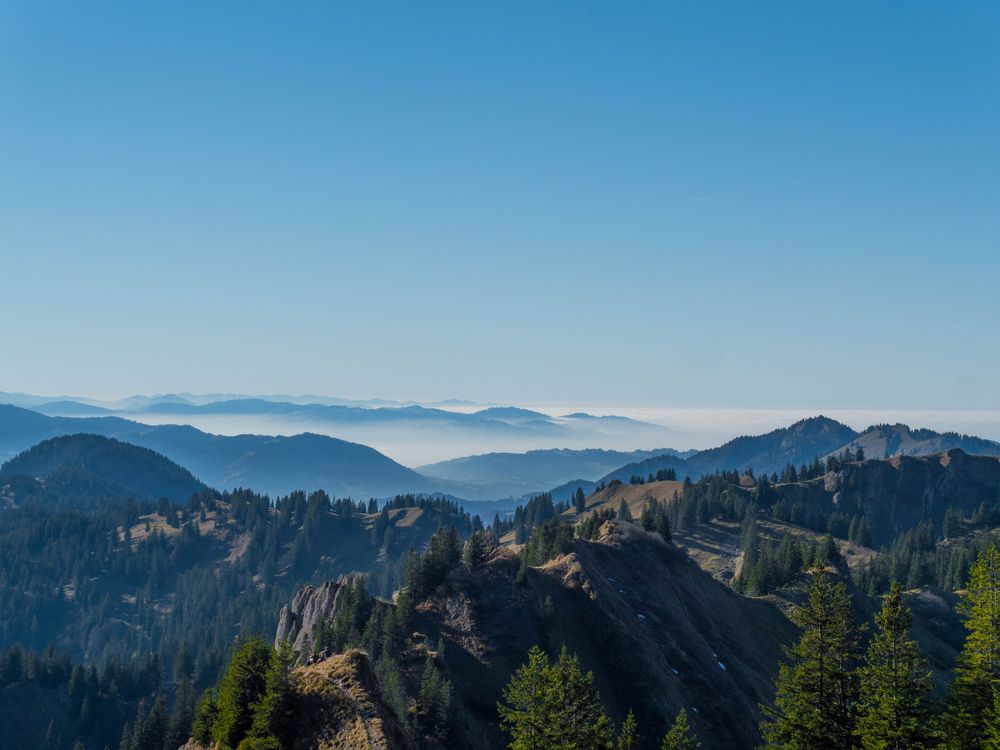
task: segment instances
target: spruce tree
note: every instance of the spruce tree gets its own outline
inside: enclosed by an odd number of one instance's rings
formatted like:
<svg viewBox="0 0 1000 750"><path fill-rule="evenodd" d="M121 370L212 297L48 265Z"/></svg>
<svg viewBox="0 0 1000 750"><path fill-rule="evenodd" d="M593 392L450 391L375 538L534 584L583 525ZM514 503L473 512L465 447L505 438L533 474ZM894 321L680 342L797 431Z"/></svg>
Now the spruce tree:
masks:
<svg viewBox="0 0 1000 750"><path fill-rule="evenodd" d="M578 659L563 648L555 664L537 647L532 647L528 655L528 662L517 670L508 685L498 706L502 727L512 735L511 750L561 750L568 747L577 750L612 750L612 724L604 712L594 685L592 673L582 673Z"/></svg>
<svg viewBox="0 0 1000 750"><path fill-rule="evenodd" d="M875 619L877 630L869 645L864 666L860 672L860 691L857 730L862 750L922 750L929 745L928 721L929 717L928 696L931 689L931 677L917 644L908 637L913 618L903 599L901 588L897 582L893 582L890 593L884 597L882 607Z"/></svg>
<svg viewBox="0 0 1000 750"><path fill-rule="evenodd" d="M274 738L283 746L290 745L294 737L295 722L293 697L290 682L290 672L295 653L286 641L272 656L265 675L265 686L264 693L255 707L249 736L258 739Z"/></svg>
<svg viewBox="0 0 1000 750"><path fill-rule="evenodd" d="M982 552L970 571L969 581L963 594L959 609L966 617L965 626L968 632L964 646L957 663L956 672L941 721L944 748L948 750L976 750L982 747L988 733L1000 717L994 710L994 695L1000 685L1000 554L995 546L991 546Z"/></svg>
<svg viewBox="0 0 1000 750"><path fill-rule="evenodd" d="M677 715L673 724L665 736L661 746L661 750L698 750L701 745L691 728L688 719L686 710L682 708Z"/></svg>
<svg viewBox="0 0 1000 750"><path fill-rule="evenodd" d="M850 750L854 731L854 709L858 682L853 669L858 651L858 637L851 613L851 601L844 584L833 582L824 568L812 569L808 603L794 612L794 620L803 629L799 641L785 652L789 662L780 665L774 707L763 707L765 718L761 728L767 749Z"/></svg>
<svg viewBox="0 0 1000 750"><path fill-rule="evenodd" d="M632 710L630 710L622 726L617 743L617 750L637 750L641 739L638 733L637 724Z"/></svg>
<svg viewBox="0 0 1000 750"><path fill-rule="evenodd" d="M266 676L272 657L272 649L259 638L251 637L238 644L219 687L217 702L217 714L212 729L214 739L224 748L235 748L246 735L253 722L255 707L266 689Z"/></svg>

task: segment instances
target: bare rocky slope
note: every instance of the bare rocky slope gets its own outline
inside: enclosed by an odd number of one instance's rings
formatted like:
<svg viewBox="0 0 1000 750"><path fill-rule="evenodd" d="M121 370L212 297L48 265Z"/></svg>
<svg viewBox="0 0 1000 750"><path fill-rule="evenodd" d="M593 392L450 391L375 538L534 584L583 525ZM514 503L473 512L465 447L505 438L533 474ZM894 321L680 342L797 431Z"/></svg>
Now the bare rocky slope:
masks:
<svg viewBox="0 0 1000 750"><path fill-rule="evenodd" d="M535 643L555 653L564 645L579 656L585 669L591 670L605 706L617 723L632 709L647 737L661 736L679 709L686 707L706 749L754 746L758 738L759 704L769 702L782 644L794 638L794 628L773 603L742 597L698 568L683 552L631 524L607 522L596 541L577 540L571 553L529 571L522 581L517 580L518 560L509 549L500 548L483 568L474 572L454 570L440 588L417 608L417 643L443 643L443 660L457 703L449 747L502 748L506 743L498 725L496 705L509 678ZM336 583L302 590L282 621L305 623L293 613L322 612L335 599ZM294 627L279 630L279 636L299 636Z"/></svg>

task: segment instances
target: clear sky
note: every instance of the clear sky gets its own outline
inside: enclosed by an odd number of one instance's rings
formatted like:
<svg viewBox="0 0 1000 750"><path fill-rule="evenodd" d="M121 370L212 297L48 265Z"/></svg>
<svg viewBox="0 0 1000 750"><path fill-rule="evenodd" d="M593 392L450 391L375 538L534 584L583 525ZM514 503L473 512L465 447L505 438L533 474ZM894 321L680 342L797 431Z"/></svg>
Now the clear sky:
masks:
<svg viewBox="0 0 1000 750"><path fill-rule="evenodd" d="M42 3L0 4L0 389L107 396L166 391L309 392L343 396L430 399L457 397L491 401L819 407L980 408L1000 406L1000 3L831 2L526 3Z"/></svg>

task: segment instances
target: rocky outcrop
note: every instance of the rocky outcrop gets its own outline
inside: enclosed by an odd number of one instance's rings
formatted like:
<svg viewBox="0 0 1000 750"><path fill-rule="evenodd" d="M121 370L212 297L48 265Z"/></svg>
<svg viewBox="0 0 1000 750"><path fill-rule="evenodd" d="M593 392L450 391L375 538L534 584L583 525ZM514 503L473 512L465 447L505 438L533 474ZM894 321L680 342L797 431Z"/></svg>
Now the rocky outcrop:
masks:
<svg viewBox="0 0 1000 750"><path fill-rule="evenodd" d="M847 463L837 471L811 481L777 485L775 491L790 504L802 503L807 511L813 509L828 513L839 512L848 517L863 515L871 532L874 546L888 544L900 534L925 521L931 521L939 527L948 508L956 508L968 516L981 505L991 508L1000 504L1000 458L970 455L958 448L937 454L919 457L899 456L889 459Z"/></svg>
<svg viewBox="0 0 1000 750"><path fill-rule="evenodd" d="M280 615L275 637L276 649L286 640L302 660L313 654L314 638L319 622L332 620L337 613L343 591L353 580L353 576L342 576L335 581L328 581L317 587L307 585L297 593L290 605L283 606Z"/></svg>
<svg viewBox="0 0 1000 750"><path fill-rule="evenodd" d="M402 722L380 698L376 680L367 655L358 651L347 651L296 669L292 672L292 685L298 708L298 737L294 748L320 748L324 750L415 750L416 746Z"/></svg>

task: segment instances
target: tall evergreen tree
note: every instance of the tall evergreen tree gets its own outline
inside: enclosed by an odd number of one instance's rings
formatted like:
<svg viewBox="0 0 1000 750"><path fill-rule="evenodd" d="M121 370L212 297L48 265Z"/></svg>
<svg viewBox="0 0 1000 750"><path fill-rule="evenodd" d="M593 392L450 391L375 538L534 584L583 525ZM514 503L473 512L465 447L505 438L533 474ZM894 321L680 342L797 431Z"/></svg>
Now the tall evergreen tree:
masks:
<svg viewBox="0 0 1000 750"><path fill-rule="evenodd" d="M673 724L665 736L661 746L661 750L698 750L702 745L691 729L688 719L686 710L682 708L677 715Z"/></svg>
<svg viewBox="0 0 1000 750"><path fill-rule="evenodd" d="M794 620L803 629L799 641L785 652L789 661L780 665L774 707L764 707L765 719L761 727L767 749L818 750L851 750L854 731L854 707L858 684L853 668L858 652L858 636L851 612L850 598L844 583L834 583L823 567L812 569L808 603L794 612Z"/></svg>
<svg viewBox="0 0 1000 750"><path fill-rule="evenodd" d="M612 725L602 708L591 673L582 673L578 659L563 648L555 664L537 647L532 647L528 655L528 662L520 667L511 679L498 706L502 726L512 735L511 750L612 750Z"/></svg>
<svg viewBox="0 0 1000 750"><path fill-rule="evenodd" d="M633 711L631 709L622 725L617 744L617 750L636 750L639 746L641 739L638 733L637 724Z"/></svg>
<svg viewBox="0 0 1000 750"><path fill-rule="evenodd" d="M274 738L282 747L290 745L294 737L295 722L293 697L290 682L290 672L295 653L286 641L271 657L265 676L265 690L254 710L253 721L250 732L251 737L259 739Z"/></svg>
<svg viewBox="0 0 1000 750"><path fill-rule="evenodd" d="M862 750L922 750L930 744L928 728L929 715L928 698L931 687L931 677L917 644L908 637L913 618L903 599L901 588L895 581L875 619L877 630L869 645L865 663L861 670L860 691L857 730Z"/></svg>
<svg viewBox="0 0 1000 750"><path fill-rule="evenodd" d="M259 638L251 637L238 643L219 687L217 703L217 713L212 730L214 739L224 748L235 748L248 732L253 722L255 707L266 689L266 675L271 662L272 649Z"/></svg>
<svg viewBox="0 0 1000 750"><path fill-rule="evenodd" d="M961 612L966 616L965 625L968 632L964 646L957 663L956 672L941 721L944 748L948 750L977 750L982 747L990 727L997 723L998 716L994 711L994 695L1000 685L1000 554L995 546L990 546L982 552L970 571L969 580L959 606Z"/></svg>

